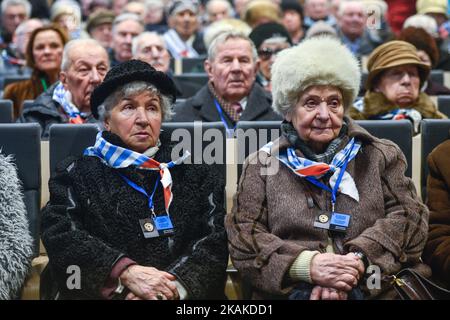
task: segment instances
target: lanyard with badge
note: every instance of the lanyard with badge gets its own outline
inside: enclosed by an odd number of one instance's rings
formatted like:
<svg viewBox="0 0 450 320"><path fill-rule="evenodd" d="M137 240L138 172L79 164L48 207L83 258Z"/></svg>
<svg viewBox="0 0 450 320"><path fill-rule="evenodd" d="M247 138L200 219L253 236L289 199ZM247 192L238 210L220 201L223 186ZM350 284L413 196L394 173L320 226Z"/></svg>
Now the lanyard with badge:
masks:
<svg viewBox="0 0 450 320"><path fill-rule="evenodd" d="M327 191L331 193L331 213L326 212L322 212L318 214L315 218L314 227L333 231L342 232L346 232L349 225L351 216L348 214L335 212L336 196L350 157L350 154L346 159L340 170L338 177L335 184L333 188L331 188L321 182L317 179L313 177L306 177L305 179L318 187Z"/></svg>
<svg viewBox="0 0 450 320"><path fill-rule="evenodd" d="M224 117L222 109L216 99L214 99L214 102L217 110L221 119L221 120L225 127L227 132L227 137L231 138L233 135L236 128L237 124L232 128L229 127L227 122Z"/></svg>
<svg viewBox="0 0 450 320"><path fill-rule="evenodd" d="M144 195L148 198L148 206L151 211L151 218L139 219L140 226L142 231L145 238L153 238L166 236L170 236L174 235L175 231L171 220L168 212L166 209L166 214L162 215L156 215L154 209L154 205L153 198L160 181L159 177L156 181L153 191L150 195L142 188L126 177L121 174L120 175L127 183L131 187Z"/></svg>

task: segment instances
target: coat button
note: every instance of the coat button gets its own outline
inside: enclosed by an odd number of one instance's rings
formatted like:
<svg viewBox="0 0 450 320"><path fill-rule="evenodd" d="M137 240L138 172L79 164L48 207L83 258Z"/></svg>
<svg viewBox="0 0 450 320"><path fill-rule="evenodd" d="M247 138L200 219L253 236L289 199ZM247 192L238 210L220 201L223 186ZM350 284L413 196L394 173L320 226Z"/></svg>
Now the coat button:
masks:
<svg viewBox="0 0 450 320"><path fill-rule="evenodd" d="M260 268L263 266L263 262L260 257L256 257L254 261L254 266L259 269Z"/></svg>

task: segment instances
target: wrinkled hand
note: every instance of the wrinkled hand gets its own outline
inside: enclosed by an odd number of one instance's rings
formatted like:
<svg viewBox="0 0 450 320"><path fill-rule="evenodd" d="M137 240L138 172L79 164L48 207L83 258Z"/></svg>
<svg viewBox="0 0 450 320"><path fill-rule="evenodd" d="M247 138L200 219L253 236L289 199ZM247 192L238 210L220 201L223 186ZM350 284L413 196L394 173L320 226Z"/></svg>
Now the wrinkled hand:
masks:
<svg viewBox="0 0 450 320"><path fill-rule="evenodd" d="M364 266L358 257L353 254L341 255L330 253L322 253L314 256L311 262L310 275L313 283L322 287L329 288L333 288L342 291L349 291L358 284L360 277L364 271Z"/></svg>
<svg viewBox="0 0 450 320"><path fill-rule="evenodd" d="M319 286L315 286L312 291L310 296L310 300L347 300L347 293L343 291L341 291L331 288L327 288Z"/></svg>
<svg viewBox="0 0 450 320"><path fill-rule="evenodd" d="M122 284L128 288L131 292L126 299L133 300L143 299L144 300L157 300L159 295L165 300L175 300L179 299L179 294L175 284L171 281L177 280L175 276L171 274L152 267L148 267L137 265L132 265L125 270L120 276Z"/></svg>

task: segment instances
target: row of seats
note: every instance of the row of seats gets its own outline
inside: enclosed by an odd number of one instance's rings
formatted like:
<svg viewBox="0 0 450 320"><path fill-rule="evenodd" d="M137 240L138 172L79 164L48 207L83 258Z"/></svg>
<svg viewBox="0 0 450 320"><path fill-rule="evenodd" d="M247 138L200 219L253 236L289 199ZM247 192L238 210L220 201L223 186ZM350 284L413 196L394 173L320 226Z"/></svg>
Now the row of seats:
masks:
<svg viewBox="0 0 450 320"><path fill-rule="evenodd" d="M182 70L188 70L181 73L175 72L174 78L180 80L181 83L188 82L203 85L208 82L208 76L205 72L203 67L203 63L204 59L201 59L201 62L196 58L192 59L187 60L183 59L182 64L183 65ZM29 79L29 75L5 75L0 83L0 90L5 88L7 85L15 82ZM436 82L442 85L446 84L445 83L445 71L435 69L437 70L431 70L430 76L432 81ZM367 72L363 72L361 79L361 87L364 87L368 76ZM186 95L187 98L191 96Z"/></svg>
<svg viewBox="0 0 450 320"><path fill-rule="evenodd" d="M41 170L40 125L31 123L29 124L0 124L0 148L3 154L14 156L20 178L23 184L24 198L30 221L30 230L35 240L35 256L39 255L39 234L41 198ZM86 147L93 145L98 131L96 125L69 125L63 124L52 126L50 132L49 151L50 175L55 169L58 162L71 155L80 156ZM191 151L193 162L203 157L203 153L212 143L220 145L224 151L229 152L226 148L226 131L222 123L199 123L163 123L163 130L170 132L173 142L180 142L183 138L183 131L174 132L175 129L184 129L193 137L198 137L187 142L183 140L184 146ZM249 154L255 151L271 140L279 136L279 122L240 122L237 128L235 141L240 154L236 156L238 177L242 169L242 160ZM412 174L412 124L407 120L395 121L383 120L385 121L359 121L359 123L372 134L381 138L387 138L397 143L405 155L409 165L406 173L410 178ZM433 148L449 137L450 120L422 120L422 153L421 190L425 196L427 173L426 158ZM220 167L227 179L231 173L226 163L226 152L219 155Z"/></svg>
<svg viewBox="0 0 450 320"><path fill-rule="evenodd" d="M0 99L0 123L11 123L13 118L13 104L11 100ZM437 105L439 110L450 118L450 95L441 95L435 97ZM179 98L176 102L177 106L182 104L187 100L184 98ZM27 105L33 104L33 100L25 100L23 104L23 108ZM187 82L188 84L189 80L182 80ZM195 94L196 93L190 93Z"/></svg>

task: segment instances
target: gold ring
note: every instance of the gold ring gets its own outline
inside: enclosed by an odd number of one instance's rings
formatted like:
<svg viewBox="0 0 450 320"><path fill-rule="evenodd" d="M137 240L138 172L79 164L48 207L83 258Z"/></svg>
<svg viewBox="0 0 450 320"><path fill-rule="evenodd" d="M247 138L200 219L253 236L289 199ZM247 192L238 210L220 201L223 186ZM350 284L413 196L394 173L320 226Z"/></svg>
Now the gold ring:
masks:
<svg viewBox="0 0 450 320"><path fill-rule="evenodd" d="M157 292L156 297L158 300L163 300L164 299L164 295L162 293L158 293Z"/></svg>

